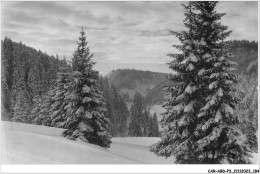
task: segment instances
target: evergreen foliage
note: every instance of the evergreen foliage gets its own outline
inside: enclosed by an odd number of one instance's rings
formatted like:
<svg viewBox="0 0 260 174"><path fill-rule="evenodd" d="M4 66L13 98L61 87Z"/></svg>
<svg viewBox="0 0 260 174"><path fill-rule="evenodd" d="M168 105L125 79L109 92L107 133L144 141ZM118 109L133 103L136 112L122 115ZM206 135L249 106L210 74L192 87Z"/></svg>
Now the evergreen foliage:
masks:
<svg viewBox="0 0 260 174"><path fill-rule="evenodd" d="M11 95L13 80L14 58L13 43L10 39L6 38L5 38L3 43L2 41L1 60L1 88L2 106L1 105L2 111L5 110L5 112L0 115L2 115L2 119L6 120L10 120L9 114L11 109L11 100L10 100L12 93Z"/></svg>
<svg viewBox="0 0 260 174"><path fill-rule="evenodd" d="M148 137L158 137L160 136L158 122L157 115L158 114L154 113L153 118L152 116L149 120L149 126Z"/></svg>
<svg viewBox="0 0 260 174"><path fill-rule="evenodd" d="M15 104L13 108L14 112L14 114L12 118L12 121L26 123L30 124L32 121L30 117L29 117L31 109L31 103L28 98L30 98L26 95L25 91L21 90L20 91L16 91L16 100Z"/></svg>
<svg viewBox="0 0 260 174"><path fill-rule="evenodd" d="M69 65L65 65L62 67L60 67L60 70L58 74L58 79L56 80L56 84L46 93L41 96L36 96L34 100L35 104L31 114L31 118L35 121L32 123L39 124L47 126L58 127L64 128L63 123L67 117L66 109L65 106L69 103L67 102L69 101L65 100L65 97L70 94L69 88L71 79L70 78L71 68Z"/></svg>
<svg viewBox="0 0 260 174"><path fill-rule="evenodd" d="M238 40L227 41L227 47L231 49L229 50L234 53L236 56L236 63L238 64L236 73L241 74L246 74L250 76L254 76L257 77L258 67L258 43L254 41L242 40L238 41Z"/></svg>
<svg viewBox="0 0 260 174"><path fill-rule="evenodd" d="M129 132L129 136L139 137L144 136L145 136L144 131L145 127L144 122L145 118L144 109L144 100L140 93L136 93L134 96L133 103L130 109L130 115Z"/></svg>
<svg viewBox="0 0 260 174"><path fill-rule="evenodd" d="M229 49L234 54L236 58L234 61L238 64L237 69L237 70L233 72L240 75L244 74L249 76L253 76L257 77L258 67L258 43L254 41L242 40L234 40L232 41L227 41L225 47ZM173 82L169 80L166 80L162 82L158 81L156 86L149 90L146 96L146 99L147 103L151 105L156 104L161 104L165 102L164 96L166 95L165 91L161 90L166 86L168 86Z"/></svg>
<svg viewBox="0 0 260 174"><path fill-rule="evenodd" d="M63 127L67 129L63 133L64 136L74 140L78 139L107 148L110 144L111 135L107 131L108 119L104 117L105 110L103 101L102 94L98 88L98 83L99 77L98 72L92 69L94 64L95 64L92 60L92 54L90 54L86 39L85 33L82 27L79 39L77 50L76 50L72 59L72 67L71 80L69 87L69 93L66 95L65 93L65 101L69 104L65 105L61 105L59 110L56 110L55 113L60 112L62 108L66 109L67 117L65 121L61 123Z"/></svg>
<svg viewBox="0 0 260 174"><path fill-rule="evenodd" d="M51 90L47 92L45 92L47 93L40 96L38 96L38 95L34 97L33 102L34 103L32 107L31 114L30 112L30 117L32 120L32 124L42 125L47 126L51 126L51 120L49 116L49 110L51 107L51 102L52 104L51 98L51 94L52 90Z"/></svg>
<svg viewBox="0 0 260 174"><path fill-rule="evenodd" d="M106 118L109 118L110 122L109 123L109 133L113 136L118 136L122 137L127 135L127 121L129 117L129 112L127 106L118 90L113 84L110 85L107 78L102 78L101 76L100 81L100 88L103 93L103 96L106 110L105 115Z"/></svg>
<svg viewBox="0 0 260 174"><path fill-rule="evenodd" d="M235 95L242 99L241 100L237 106L235 113L237 115L238 115L240 120L238 125L237 125L242 131L245 135L247 139L246 142L254 152L258 152L258 140L257 136L258 124L258 107L257 109L258 102L257 95L258 97L257 88L258 81L256 78L247 76L243 76L239 79L239 83L236 87L237 89Z"/></svg>
<svg viewBox="0 0 260 174"><path fill-rule="evenodd" d="M143 136L148 136L150 128L149 125L150 127L150 122L151 118L148 108L146 107L143 114L142 118L142 122L141 123L143 124L141 124L143 128Z"/></svg>
<svg viewBox="0 0 260 174"><path fill-rule="evenodd" d="M129 116L129 112L125 102L123 101L122 97L118 92L118 90L112 83L110 89L110 94L109 99L110 97L110 103L112 107L112 109L111 109L114 116L112 127L113 126L115 130L114 136L126 136L127 130L127 120Z"/></svg>
<svg viewBox="0 0 260 174"><path fill-rule="evenodd" d="M43 77L38 81L32 80L31 86L36 86L35 91L31 90L34 95L33 100L34 105L30 113L21 112L21 106L16 104L19 109L15 110L21 118L24 115L30 115L30 118L34 124L38 124L48 126L64 128L67 129L63 132L63 136L73 140L78 139L107 148L110 144L111 135L107 131L108 120L104 115L105 111L102 93L98 88L99 77L98 72L92 69L95 63L92 60L92 53L91 55L87 46L85 33L82 28L79 39L78 47L74 54L71 65L68 65L64 59L60 64L54 66L48 71L51 62L45 56L40 64L43 68L37 67L37 64L33 64L28 71L21 71L22 73L14 73L19 75L17 84L21 84L27 89L31 89L28 86L27 80L22 80L28 78L35 79L36 75L31 77L23 74L28 72L32 69L38 69L40 72L45 71L46 73L35 74ZM26 70L28 70L22 66L16 69L18 72L21 68ZM43 88L50 86L49 90L43 89ZM15 121L22 121L17 119L15 114ZM24 89L16 85L18 90L19 89ZM28 61L24 65L29 66ZM55 81L51 79L58 77ZM26 77L23 78L19 77L22 75ZM54 60L58 61L57 56ZM54 72L59 71L58 75ZM20 93L16 92L17 96Z"/></svg>
<svg viewBox="0 0 260 174"><path fill-rule="evenodd" d="M29 73L30 69L30 65L27 58L28 54L25 50L21 52L17 54L19 55L15 58L15 63L13 64L17 67L14 69L13 76L13 83L12 89L13 93L12 95L13 99L12 102L13 114L12 121L18 122L29 123L32 121L29 117L30 109L32 103L30 89L28 85Z"/></svg>
<svg viewBox="0 0 260 174"><path fill-rule="evenodd" d="M161 139L161 141L151 147L151 151L155 152L157 155L167 157L174 155L176 159L174 163L230 163L234 164L245 163L250 163L249 156L250 148L245 142L244 134L237 125L239 124L239 116L235 114L235 108L238 102L238 98L233 95L234 90L233 86L237 81L237 77L232 72L236 63L231 60L234 56L225 47L225 38L229 35L231 31L227 31L227 27L222 25L219 21L224 14L216 13L215 8L218 2L212 1L203 1L197 2L193 1L183 5L185 12L185 17L184 24L190 30L179 33L177 32L172 32L180 41L182 45L174 45L174 47L180 50L183 54L168 54L175 59L170 63L170 67L175 73L168 77L174 84L166 88L168 101L162 106L167 110L162 120L162 126L165 127L165 132Z"/></svg>
<svg viewBox="0 0 260 174"><path fill-rule="evenodd" d="M164 97L167 93L163 90L162 89L172 84L172 81L170 81L167 79L164 81L157 84L159 85L157 85L150 90L148 92L146 96L146 100L148 105L162 104L166 101Z"/></svg>
<svg viewBox="0 0 260 174"><path fill-rule="evenodd" d="M106 109L105 114L104 112L105 117L109 119L108 129L109 133L113 136L115 136L115 132L113 124L115 119L114 116L115 118L112 107L111 102L110 86L107 77L105 80L101 79L100 81L101 83L100 88L101 86L101 91L103 92L103 96Z"/></svg>
<svg viewBox="0 0 260 174"><path fill-rule="evenodd" d="M62 66L65 62L59 59L36 50L21 43L17 43L12 41L11 39L6 38L1 42L2 48L1 70L2 76L1 75L2 99L2 117L3 120L12 120L16 121L27 120L27 122L32 118L26 118L25 120L25 115L20 113L28 113L33 104L33 100L36 96L40 96L47 92L50 88L52 84L51 82L57 77L58 68Z"/></svg>
<svg viewBox="0 0 260 174"><path fill-rule="evenodd" d="M133 100L133 103L130 109L130 118L129 123L128 134L129 136L138 137L147 137L145 136L152 137L158 137L159 135L159 130L157 116L155 112L154 116L151 116L149 111L149 107L148 107L144 97L140 96L142 95L138 93L136 93Z"/></svg>

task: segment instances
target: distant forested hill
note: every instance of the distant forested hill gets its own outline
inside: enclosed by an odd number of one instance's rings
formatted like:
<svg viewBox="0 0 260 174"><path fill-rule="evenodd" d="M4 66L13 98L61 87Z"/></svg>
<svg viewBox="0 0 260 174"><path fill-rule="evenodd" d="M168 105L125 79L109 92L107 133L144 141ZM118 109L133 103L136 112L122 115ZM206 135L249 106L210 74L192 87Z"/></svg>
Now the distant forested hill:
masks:
<svg viewBox="0 0 260 174"><path fill-rule="evenodd" d="M135 92L136 91L140 93L146 97L148 104L153 105L157 103L161 103L165 95L166 94L162 91L163 87L168 85L171 83L166 79L165 74L156 72L135 70L124 69L120 69L111 72L108 76L109 81L114 84L125 97L125 99L129 99L131 100ZM250 76L252 75L257 76L258 52L258 43L253 41L252 42L245 40L240 41L236 40L228 42L228 46L231 50L236 56L235 60L238 64L237 69L237 74L245 74Z"/></svg>
<svg viewBox="0 0 260 174"><path fill-rule="evenodd" d="M19 108L25 107L25 105L31 105L33 101L34 96L41 95L47 91L53 83L52 83L54 79L56 79L59 67L63 66L67 64L65 60L60 60L58 56L54 57L40 51L38 51L21 43L17 43L6 37L1 43L1 85L2 89L1 93L2 101L2 119L6 120L10 120L11 114L15 114L15 112L19 112Z"/></svg>
<svg viewBox="0 0 260 174"><path fill-rule="evenodd" d="M235 61L238 63L237 72L239 74L253 75L257 76L258 71L258 42L252 41L252 42L245 40L240 40L242 41L236 40L228 42L229 47L230 47L232 52L236 55L236 57Z"/></svg>
<svg viewBox="0 0 260 174"><path fill-rule="evenodd" d="M132 100L135 93L135 92L139 92L141 95L145 96L148 92L150 90L162 82L166 79L164 73L160 73L148 71L144 71L131 69L119 69L111 72L107 76L110 83L114 84L119 90L126 100Z"/></svg>

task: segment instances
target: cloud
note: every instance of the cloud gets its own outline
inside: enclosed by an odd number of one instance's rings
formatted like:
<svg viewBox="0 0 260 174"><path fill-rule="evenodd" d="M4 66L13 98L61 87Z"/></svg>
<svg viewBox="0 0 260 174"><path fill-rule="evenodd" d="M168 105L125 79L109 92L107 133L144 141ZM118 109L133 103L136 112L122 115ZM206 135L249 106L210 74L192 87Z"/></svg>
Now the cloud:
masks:
<svg viewBox="0 0 260 174"><path fill-rule="evenodd" d="M17 42L21 41L27 45L54 55L58 53L62 59L64 55L68 59L72 58L73 53L77 46L76 43L81 28L83 25L87 35L88 44L92 53L94 53L94 59L97 63L95 67L102 73L107 73L113 69L122 68L133 68L156 71L169 72L166 63L171 60L166 54L177 52L171 45L179 43L178 39L172 36L169 31L180 31L184 29L183 20L184 18L183 9L178 2L169 1L163 2L114 1L100 2L102 1L74 2L63 1L59 2L8 2L6 1L2 3L2 37L6 36ZM230 35L230 39L242 39L257 40L258 29L257 2L220 2L217 7L218 12L226 13L222 21L226 25L234 32Z"/></svg>
<svg viewBox="0 0 260 174"><path fill-rule="evenodd" d="M40 17L52 15L63 17L69 16L75 12L68 6L67 2L60 3L58 2L37 1L36 1L23 1L19 2L3 2L3 8L5 9L12 10L12 13L16 11L19 12L25 11L28 13L32 14L36 17Z"/></svg>
<svg viewBox="0 0 260 174"><path fill-rule="evenodd" d="M29 28L25 25L11 22L5 22L4 24L5 28L13 29L12 28L18 29L22 29Z"/></svg>
<svg viewBox="0 0 260 174"><path fill-rule="evenodd" d="M217 7L217 11L220 12L226 13L226 15L222 17L222 22L223 24L228 26L230 30L234 31L230 35L229 39L235 39L240 40L245 39L258 41L258 8L257 10L258 2L256 1L234 1L224 2L224 1L219 3Z"/></svg>
<svg viewBox="0 0 260 174"><path fill-rule="evenodd" d="M170 31L164 30L149 31L147 30L139 30L141 31L136 31L140 33L140 36L147 37L156 37L165 36L169 36L171 35Z"/></svg>

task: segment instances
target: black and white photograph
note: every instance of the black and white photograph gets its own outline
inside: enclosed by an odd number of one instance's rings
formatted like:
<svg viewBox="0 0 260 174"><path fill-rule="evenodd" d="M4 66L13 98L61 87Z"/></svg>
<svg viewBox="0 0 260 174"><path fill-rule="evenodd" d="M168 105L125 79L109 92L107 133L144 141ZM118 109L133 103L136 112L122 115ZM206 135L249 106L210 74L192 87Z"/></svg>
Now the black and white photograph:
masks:
<svg viewBox="0 0 260 174"><path fill-rule="evenodd" d="M245 170L255 173L259 173L258 132L258 13L259 1L50 1L1 1L1 8L1 165L65 165L69 164L98 165L124 165L148 164L160 167L166 165L173 169L181 164L201 166L208 164L224 165L243 164ZM255 170L249 169L246 164L258 166ZM205 173L214 173L213 168L208 168ZM235 172L231 170L225 173Z"/></svg>

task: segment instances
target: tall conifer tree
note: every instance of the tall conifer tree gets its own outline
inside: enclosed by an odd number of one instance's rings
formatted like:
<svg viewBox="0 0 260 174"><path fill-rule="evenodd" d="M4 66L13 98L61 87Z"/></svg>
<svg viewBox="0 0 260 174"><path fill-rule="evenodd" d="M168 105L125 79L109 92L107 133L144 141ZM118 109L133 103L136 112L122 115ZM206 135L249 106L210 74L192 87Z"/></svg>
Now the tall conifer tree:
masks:
<svg viewBox="0 0 260 174"><path fill-rule="evenodd" d="M232 86L236 81L236 77L233 73L235 63L231 60L233 56L225 47L225 38L231 33L219 21L224 14L216 13L215 8L218 2L212 1L193 2L183 5L185 9L185 18L184 23L188 30L180 33L176 32L172 32L180 41L182 45L174 45L174 47L180 50L182 54L170 54L174 59L170 64L170 68L176 73L167 77L175 84L166 88L168 100L163 106L167 110L162 120L162 125L166 128L166 132L162 137L161 141L152 146L151 150L160 156L164 156L168 157L174 155L176 159L174 163L249 163L249 148L244 142L244 135L236 125L239 121L238 116L233 113L238 100L232 93L233 89Z"/></svg>
<svg viewBox="0 0 260 174"><path fill-rule="evenodd" d="M80 34L77 50L76 50L72 59L72 80L70 88L70 95L66 96L65 100L68 100L68 105L65 106L68 115L67 119L64 123L64 126L67 130L63 132L64 136L70 139L80 139L87 142L99 145L103 147L109 147L111 142L111 136L107 130L108 123L108 119L104 117L105 110L103 105L102 94L98 88L98 81L99 76L97 71L93 70L93 65L95 64L92 60L93 54L90 53L87 44L85 33L82 26Z"/></svg>

